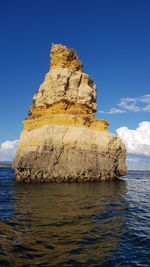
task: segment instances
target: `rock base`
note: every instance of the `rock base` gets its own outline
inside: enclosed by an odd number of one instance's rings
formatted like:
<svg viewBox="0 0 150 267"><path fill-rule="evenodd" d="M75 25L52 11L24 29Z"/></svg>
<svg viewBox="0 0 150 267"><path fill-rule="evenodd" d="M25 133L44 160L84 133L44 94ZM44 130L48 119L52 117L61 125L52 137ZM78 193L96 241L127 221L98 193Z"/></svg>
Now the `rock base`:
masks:
<svg viewBox="0 0 150 267"><path fill-rule="evenodd" d="M118 176L112 177L111 178L108 174L107 177L94 177L92 174L92 177L85 175L85 173L77 177L78 176L71 177L73 176L64 177L60 176L56 177L52 177L51 174L46 171L42 171L26 169L17 169L16 172L16 182L21 183L74 183L72 182L79 183L96 182L109 181L113 179L114 181L114 179L118 180L119 178Z"/></svg>
<svg viewBox="0 0 150 267"><path fill-rule="evenodd" d="M19 182L99 182L103 180L110 180L126 174L125 155L125 149L120 139L115 135L109 133L90 130L83 128L56 126L53 125L30 131L23 131L21 137L19 146L20 150L17 151L17 154L13 164L16 174L16 180ZM33 144L33 139L34 141L34 147Z"/></svg>

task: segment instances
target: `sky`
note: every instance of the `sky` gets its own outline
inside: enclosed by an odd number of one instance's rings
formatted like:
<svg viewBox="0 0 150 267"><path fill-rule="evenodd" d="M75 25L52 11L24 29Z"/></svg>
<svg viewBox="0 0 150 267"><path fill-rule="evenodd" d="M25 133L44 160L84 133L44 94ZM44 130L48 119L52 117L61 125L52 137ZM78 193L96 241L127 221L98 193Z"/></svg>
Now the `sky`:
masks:
<svg viewBox="0 0 150 267"><path fill-rule="evenodd" d="M127 162L128 168L145 168L150 169L150 14L150 0L78 0L74 1L68 0L59 0L55 1L45 0L6 0L1 2L0 11L0 79L1 83L0 90L0 161L7 160L12 160L17 146L17 141L23 128L22 122L27 116L29 107L31 106L33 96L38 89L49 69L49 56L51 43L60 43L75 49L84 65L84 72L89 74L96 84L97 88L97 102L98 106L96 116L100 119L107 119L110 123L109 130L113 133L119 135L123 140L127 149Z"/></svg>

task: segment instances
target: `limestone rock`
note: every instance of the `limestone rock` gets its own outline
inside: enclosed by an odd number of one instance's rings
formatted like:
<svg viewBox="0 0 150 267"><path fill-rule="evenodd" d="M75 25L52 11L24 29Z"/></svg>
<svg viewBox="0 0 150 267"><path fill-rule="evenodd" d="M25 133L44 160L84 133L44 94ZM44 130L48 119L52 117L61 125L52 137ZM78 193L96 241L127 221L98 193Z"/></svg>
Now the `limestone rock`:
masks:
<svg viewBox="0 0 150 267"><path fill-rule="evenodd" d="M33 102L30 108L28 118L23 122L24 130L22 131L17 152L13 164L16 174L16 180L20 182L80 182L110 180L126 174L127 171L125 163L126 154L124 145L119 137L108 132L107 126L110 124L105 120L99 120L93 114L96 110L96 86L90 77L81 71L83 67L76 54L73 50L62 45L53 45L51 51L51 67L39 89L33 98Z"/></svg>
<svg viewBox="0 0 150 267"><path fill-rule="evenodd" d="M63 101L69 102L73 104L82 104L87 106L91 109L92 113L96 111L96 86L93 82L91 78L86 74L81 72L82 71L77 71L71 70L67 68L53 68L46 74L44 82L41 85L38 91L33 98L34 103L33 106L36 107L47 107L55 103L57 103Z"/></svg>
<svg viewBox="0 0 150 267"><path fill-rule="evenodd" d="M73 49L67 48L66 46L59 44L56 45L52 44L50 58L51 59L51 63L50 68L66 68L77 71L81 70L81 71L83 70L83 66L79 59L78 60L78 56Z"/></svg>
<svg viewBox="0 0 150 267"><path fill-rule="evenodd" d="M124 163L125 159L124 146L120 138L108 132L101 131L95 131L84 128L53 125L48 125L41 128L22 132L17 153L14 164L16 167L17 181L30 182L46 181L47 182L71 182L76 181L80 182L95 181L108 180L126 174L126 167Z"/></svg>

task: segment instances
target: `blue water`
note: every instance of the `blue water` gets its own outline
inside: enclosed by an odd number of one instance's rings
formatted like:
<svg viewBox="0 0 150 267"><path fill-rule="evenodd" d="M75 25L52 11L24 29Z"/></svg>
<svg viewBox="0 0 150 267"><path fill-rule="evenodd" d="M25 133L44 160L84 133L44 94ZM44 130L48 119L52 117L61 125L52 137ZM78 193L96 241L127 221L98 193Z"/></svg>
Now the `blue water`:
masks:
<svg viewBox="0 0 150 267"><path fill-rule="evenodd" d="M150 171L129 171L128 175L124 177L119 181L85 184L16 184L14 178L14 174L11 168L0 168L0 266L15 266L19 267L36 266L103 266L105 267L118 266L150 266Z"/></svg>

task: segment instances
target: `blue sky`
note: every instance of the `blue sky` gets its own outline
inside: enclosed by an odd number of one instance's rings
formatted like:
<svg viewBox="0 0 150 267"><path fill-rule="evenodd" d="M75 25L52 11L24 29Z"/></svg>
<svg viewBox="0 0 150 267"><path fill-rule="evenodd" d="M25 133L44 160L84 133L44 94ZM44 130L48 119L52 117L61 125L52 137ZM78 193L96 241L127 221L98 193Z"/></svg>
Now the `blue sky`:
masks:
<svg viewBox="0 0 150 267"><path fill-rule="evenodd" d="M115 133L117 128L126 127L129 129L136 130L139 124L144 121L150 122L150 25L150 1L146 0L115 0L71 1L65 0L61 1L39 0L7 0L1 2L0 13L0 59L1 100L0 109L0 143L10 140L18 139L22 128L21 121L25 119L34 94L43 80L45 74L49 68L49 52L51 43L61 43L75 49L84 65L84 72L89 74L93 79L97 86L97 97L98 111L96 115L100 118L108 120L111 124L109 128L111 132Z"/></svg>

